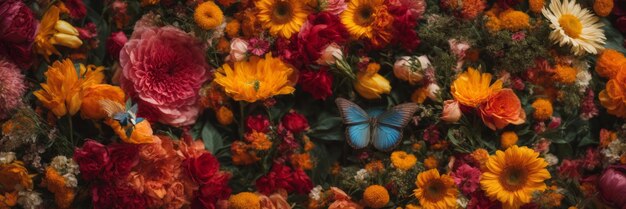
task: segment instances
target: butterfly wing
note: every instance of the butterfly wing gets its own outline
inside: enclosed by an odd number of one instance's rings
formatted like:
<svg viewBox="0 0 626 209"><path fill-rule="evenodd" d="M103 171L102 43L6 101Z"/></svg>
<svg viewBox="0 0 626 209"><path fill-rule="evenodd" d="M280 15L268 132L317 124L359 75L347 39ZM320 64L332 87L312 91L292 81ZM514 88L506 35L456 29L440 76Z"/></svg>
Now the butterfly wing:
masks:
<svg viewBox="0 0 626 209"><path fill-rule="evenodd" d="M370 141L370 130L369 117L367 113L357 105L350 101L342 98L337 98L336 101L339 111L345 125L347 125L346 132L347 141L353 148L357 149L361 149L367 147Z"/></svg>
<svg viewBox="0 0 626 209"><path fill-rule="evenodd" d="M392 149L400 143L402 139L402 130L407 124L410 119L417 110L418 106L413 103L407 103L396 106L389 110L381 114L377 118L377 123L373 125L375 126L372 131L372 142L375 148L383 151L387 151Z"/></svg>

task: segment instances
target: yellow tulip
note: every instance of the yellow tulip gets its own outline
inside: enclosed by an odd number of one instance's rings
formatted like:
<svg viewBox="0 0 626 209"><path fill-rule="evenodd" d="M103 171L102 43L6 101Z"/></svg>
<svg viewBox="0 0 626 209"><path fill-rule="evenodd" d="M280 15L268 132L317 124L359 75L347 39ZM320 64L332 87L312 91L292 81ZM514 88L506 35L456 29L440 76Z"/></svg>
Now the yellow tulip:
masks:
<svg viewBox="0 0 626 209"><path fill-rule="evenodd" d="M367 67L366 71L357 73L357 79L355 82L355 90L363 97L367 99L375 99L380 98L380 94L388 94L391 90L390 82L384 77L377 72L380 70L380 65L377 63L370 63Z"/></svg>

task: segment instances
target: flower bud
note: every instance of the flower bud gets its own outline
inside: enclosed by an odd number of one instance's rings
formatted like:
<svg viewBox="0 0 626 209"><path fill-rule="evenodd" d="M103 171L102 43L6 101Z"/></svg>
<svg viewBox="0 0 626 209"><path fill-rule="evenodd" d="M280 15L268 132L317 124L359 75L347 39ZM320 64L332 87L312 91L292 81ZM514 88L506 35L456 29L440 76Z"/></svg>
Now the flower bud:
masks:
<svg viewBox="0 0 626 209"><path fill-rule="evenodd" d="M626 192L626 166L616 166L607 168L601 176L598 181L598 189L602 198L605 201L609 203L616 208L622 208L626 207L626 200L623 196Z"/></svg>
<svg viewBox="0 0 626 209"><path fill-rule="evenodd" d="M340 46L335 43L333 43L328 45L325 49L320 52L321 54L320 58L317 61L318 64L323 65L334 65L337 59L341 59L343 56L343 54Z"/></svg>
<svg viewBox="0 0 626 209"><path fill-rule="evenodd" d="M462 115L459 105L458 101L454 100L445 100L443 104L443 111L441 116L441 120L448 122L452 122L451 123L459 121Z"/></svg>
<svg viewBox="0 0 626 209"><path fill-rule="evenodd" d="M83 42L76 36L62 33L56 33L51 39L51 43L57 45L65 46L70 48L75 49L81 46Z"/></svg>
<svg viewBox="0 0 626 209"><path fill-rule="evenodd" d="M78 30L69 23L65 21L61 20L58 20L56 23L54 28L60 33L63 33L69 35L78 36L79 34Z"/></svg>
<svg viewBox="0 0 626 209"><path fill-rule="evenodd" d="M237 38L236 38L231 41L231 45L230 46L231 48L230 53L227 59L234 62L240 61L244 59L249 49L249 44L245 40Z"/></svg>

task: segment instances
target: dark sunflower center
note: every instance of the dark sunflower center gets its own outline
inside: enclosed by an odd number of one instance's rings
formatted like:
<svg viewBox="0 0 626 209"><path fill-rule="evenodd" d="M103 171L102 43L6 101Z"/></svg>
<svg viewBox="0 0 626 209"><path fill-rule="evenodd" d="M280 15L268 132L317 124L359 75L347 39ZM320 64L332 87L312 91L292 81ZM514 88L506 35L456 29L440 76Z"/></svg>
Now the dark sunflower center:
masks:
<svg viewBox="0 0 626 209"><path fill-rule="evenodd" d="M507 167L503 172L499 179L501 184L505 189L509 191L513 191L518 190L524 186L528 178L528 174L526 170L522 167Z"/></svg>
<svg viewBox="0 0 626 209"><path fill-rule="evenodd" d="M424 194L425 198L431 201L435 202L440 200L444 197L446 192L446 188L444 184L441 180L436 180L428 182L424 189Z"/></svg>
<svg viewBox="0 0 626 209"><path fill-rule="evenodd" d="M355 23L358 25L364 26L365 25L369 25L372 21L373 23L374 17L373 19L374 8L369 5L364 5L360 7L358 7L356 12Z"/></svg>
<svg viewBox="0 0 626 209"><path fill-rule="evenodd" d="M277 2L273 9L273 13L272 18L274 22L280 24L284 24L288 22L292 19L293 14L293 10L292 6L289 2L283 1L279 2Z"/></svg>

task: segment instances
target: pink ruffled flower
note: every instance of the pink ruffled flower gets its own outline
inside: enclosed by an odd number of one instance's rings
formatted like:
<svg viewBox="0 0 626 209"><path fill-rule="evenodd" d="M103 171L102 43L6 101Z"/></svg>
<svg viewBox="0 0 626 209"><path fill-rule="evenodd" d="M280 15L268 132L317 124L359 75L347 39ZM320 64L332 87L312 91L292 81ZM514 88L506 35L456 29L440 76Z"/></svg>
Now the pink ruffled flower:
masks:
<svg viewBox="0 0 626 209"><path fill-rule="evenodd" d="M346 9L347 9L347 4L345 0L324 0L322 5L324 5L323 11L331 13L335 15L339 15L340 14Z"/></svg>
<svg viewBox="0 0 626 209"><path fill-rule="evenodd" d="M250 46L250 52L255 55L259 56L263 56L268 50L270 45L268 41L254 37L255 38L252 38L248 41Z"/></svg>
<svg viewBox="0 0 626 209"><path fill-rule="evenodd" d="M124 70L120 79L122 87L128 95L135 99L139 105L139 116L152 121L156 121L175 126L183 126L193 124L198 116L200 109L197 103L199 96L198 92L204 82L209 79L209 67L204 58L204 50L200 42L181 30L171 26L157 28L148 27L134 32L132 39L128 41L120 53L120 64Z"/></svg>
<svg viewBox="0 0 626 209"><path fill-rule="evenodd" d="M480 184L480 179L481 173L479 169L470 166L465 164L457 168L456 172L452 173L452 176L456 184L464 194L469 194L477 190Z"/></svg>
<svg viewBox="0 0 626 209"><path fill-rule="evenodd" d="M0 60L0 102L0 121L8 117L10 112L19 106L22 102L22 96L25 92L27 88L24 82L24 75L20 71L17 66L5 60L1 59Z"/></svg>

